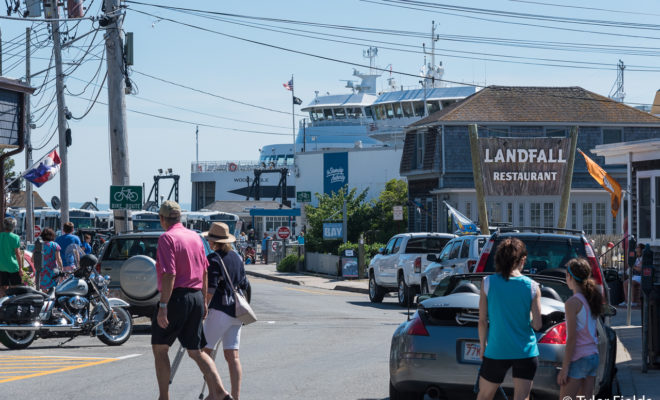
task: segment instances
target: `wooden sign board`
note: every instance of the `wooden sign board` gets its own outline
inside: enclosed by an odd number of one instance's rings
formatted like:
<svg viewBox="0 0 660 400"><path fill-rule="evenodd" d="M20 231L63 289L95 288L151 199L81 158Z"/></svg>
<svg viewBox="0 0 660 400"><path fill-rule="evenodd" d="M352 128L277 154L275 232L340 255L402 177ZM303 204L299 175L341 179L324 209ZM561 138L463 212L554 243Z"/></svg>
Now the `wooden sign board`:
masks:
<svg viewBox="0 0 660 400"><path fill-rule="evenodd" d="M549 196L561 195L563 178L565 179L570 142L569 138L479 138L479 149L482 162L482 170L485 196L491 196L544 195Z"/></svg>

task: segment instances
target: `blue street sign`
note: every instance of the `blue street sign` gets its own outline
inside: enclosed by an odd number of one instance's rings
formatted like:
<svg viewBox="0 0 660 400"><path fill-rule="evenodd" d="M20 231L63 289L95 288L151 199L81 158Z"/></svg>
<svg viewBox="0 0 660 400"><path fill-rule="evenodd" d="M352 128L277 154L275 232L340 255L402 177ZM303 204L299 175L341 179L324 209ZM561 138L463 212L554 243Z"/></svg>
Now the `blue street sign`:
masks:
<svg viewBox="0 0 660 400"><path fill-rule="evenodd" d="M343 239L343 223L323 223L323 240L328 240Z"/></svg>

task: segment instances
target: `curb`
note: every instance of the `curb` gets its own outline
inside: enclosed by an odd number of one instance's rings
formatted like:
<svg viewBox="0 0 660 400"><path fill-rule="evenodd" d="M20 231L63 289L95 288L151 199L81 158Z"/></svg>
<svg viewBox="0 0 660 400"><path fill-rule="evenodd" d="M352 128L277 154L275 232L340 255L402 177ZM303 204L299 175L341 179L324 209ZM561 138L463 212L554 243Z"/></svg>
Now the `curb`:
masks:
<svg viewBox="0 0 660 400"><path fill-rule="evenodd" d="M353 287L350 286L336 285L334 289L334 290L350 292L363 294L367 294L369 293L368 289Z"/></svg>
<svg viewBox="0 0 660 400"><path fill-rule="evenodd" d="M299 281L291 279L283 278L281 277L268 274L261 273L253 271L246 271L246 274L249 275L261 278L280 282L299 286L302 285Z"/></svg>

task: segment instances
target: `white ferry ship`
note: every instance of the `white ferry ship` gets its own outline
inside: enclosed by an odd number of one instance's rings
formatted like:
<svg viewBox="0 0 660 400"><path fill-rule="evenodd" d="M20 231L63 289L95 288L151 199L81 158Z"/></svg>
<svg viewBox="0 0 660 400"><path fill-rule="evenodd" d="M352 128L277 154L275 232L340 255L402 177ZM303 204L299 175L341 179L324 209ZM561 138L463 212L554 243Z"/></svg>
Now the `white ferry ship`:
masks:
<svg viewBox="0 0 660 400"><path fill-rule="evenodd" d="M449 87L441 80L444 70L442 63L434 66L434 59L420 70L420 85L412 88L399 87L393 78L388 79L388 90L378 92L377 80L382 74L374 67L377 48L371 47L363 53L370 62L371 69L365 74L354 69L353 75L360 80L359 84L351 80L347 81L346 87L352 90L348 93L319 95L318 90L314 99L300 110L310 117L300 122L295 144L275 144L262 147L259 159L254 161L227 160L203 162L193 162L191 168L192 193L191 210L199 210L216 201L242 201L255 198L250 188L255 178L254 169L275 169L286 168L290 171L286 179L286 195L288 199L296 199L296 182L302 172L296 158L310 152L320 153L337 152L345 149L353 151L361 149L370 150L381 148L398 148L399 161L404 137L404 128L418 120L475 93L479 88L472 86ZM281 175L272 173L260 175L261 200L281 200ZM358 178L356 174L366 174L370 171L353 171L351 176ZM398 178L398 164L395 172ZM370 153L365 151L365 158Z"/></svg>

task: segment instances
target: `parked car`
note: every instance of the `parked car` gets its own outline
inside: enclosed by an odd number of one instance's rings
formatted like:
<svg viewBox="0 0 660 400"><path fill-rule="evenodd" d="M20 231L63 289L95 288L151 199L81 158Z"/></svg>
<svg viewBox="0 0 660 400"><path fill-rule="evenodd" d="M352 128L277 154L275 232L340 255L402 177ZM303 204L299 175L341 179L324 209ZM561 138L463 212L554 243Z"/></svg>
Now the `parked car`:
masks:
<svg viewBox="0 0 660 400"><path fill-rule="evenodd" d="M110 238L104 247L96 268L101 274L110 276L109 291L115 296L123 299L131 305L131 313L139 315L152 316L153 310L159 300L160 296L158 289L155 264L158 240L163 231L144 232L119 234ZM202 239L206 254L210 254L211 250L206 240Z"/></svg>
<svg viewBox="0 0 660 400"><path fill-rule="evenodd" d="M478 327L480 286L487 273L474 274L458 274L445 277L438 285L432 295L420 295L418 309L410 320L401 324L393 334L390 351L390 400L433 398L445 398L465 390L465 397L475 397L471 392L477 378L480 365ZM541 286L541 302L542 328L536 333L539 350L539 364L531 394L536 398L546 397L556 399L559 395L559 387L556 382L557 374L562 365L566 336L564 301L573 295L563 278L541 275L528 275ZM597 325L600 357L595 390L598 398L610 398L615 371L617 334L599 318ZM501 386L509 392L513 387L510 375ZM616 309L608 308L608 313L615 313Z"/></svg>
<svg viewBox="0 0 660 400"><path fill-rule="evenodd" d="M479 258L480 253L490 236L488 235L468 235L457 237L449 241L445 246L440 255L432 254L428 254L427 259L432 262L423 270L421 280L421 293L432 293L438 283L447 275L468 273L473 271Z"/></svg>
<svg viewBox="0 0 660 400"><path fill-rule="evenodd" d="M592 268L592 276L606 300L606 304L609 304L609 295L603 279L603 274L597 257L592 246L582 231L553 228L526 228L514 228L510 231L497 231L493 233L484 247L474 272L495 272L495 251L503 239L516 237L521 240L526 246L528 254L526 263L523 269L523 273L549 275L564 277L566 272L565 265L571 258L582 257L587 259Z"/></svg>
<svg viewBox="0 0 660 400"><path fill-rule="evenodd" d="M412 304L416 294L420 292L421 271L428 265L427 254L432 253L439 253L448 241L457 236L445 233L405 233L393 236L388 242L385 248L371 260L368 271L369 281L369 297L371 302L378 303L382 301L384 296L387 292L397 291L399 305L406 306Z"/></svg>

